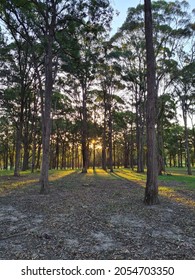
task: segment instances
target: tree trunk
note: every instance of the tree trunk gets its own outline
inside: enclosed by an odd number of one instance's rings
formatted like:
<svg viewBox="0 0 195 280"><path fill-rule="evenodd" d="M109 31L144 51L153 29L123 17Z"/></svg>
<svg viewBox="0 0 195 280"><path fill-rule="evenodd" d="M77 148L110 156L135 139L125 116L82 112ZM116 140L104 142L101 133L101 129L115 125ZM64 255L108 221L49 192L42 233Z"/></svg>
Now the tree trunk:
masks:
<svg viewBox="0 0 195 280"><path fill-rule="evenodd" d="M107 106L106 97L106 93L104 90L104 101L103 99L104 105L104 114L103 127L102 142L102 169L106 171L107 170L106 161L107 161L106 158L106 129L107 125L106 127L107 113Z"/></svg>
<svg viewBox="0 0 195 280"><path fill-rule="evenodd" d="M129 164L129 150L130 152L129 147L129 142L127 138L127 134L126 131L123 135L124 139L124 168L128 168Z"/></svg>
<svg viewBox="0 0 195 280"><path fill-rule="evenodd" d="M185 138L185 143L186 159L187 171L188 175L192 175L191 165L190 156L189 146L188 137L187 119L187 110L185 108L185 104L182 105L183 117L184 122Z"/></svg>
<svg viewBox="0 0 195 280"><path fill-rule="evenodd" d="M32 133L32 152L31 173L34 173L36 158L36 129L37 125L36 121L37 111L37 104L36 95L34 95L34 109L33 111L34 113L32 117L32 127L31 125Z"/></svg>
<svg viewBox="0 0 195 280"><path fill-rule="evenodd" d="M83 112L82 113L83 118L82 121L82 158L83 160L82 173L87 173L88 165L88 156L87 139L87 99L86 86L83 86L82 93L83 94L82 107Z"/></svg>
<svg viewBox="0 0 195 280"><path fill-rule="evenodd" d="M45 67L45 91L44 106L45 104L42 114L42 158L41 175L40 182L41 186L40 193L46 193L48 192L49 182L48 178L49 172L48 174L49 168L49 157L50 143L51 121L50 115L51 109L51 101L53 85L52 66L52 44L53 46L52 40L53 38L49 36L48 41L48 47L46 56Z"/></svg>
<svg viewBox="0 0 195 280"><path fill-rule="evenodd" d="M71 169L75 169L75 143L73 138L72 147L72 151L71 152L72 156Z"/></svg>
<svg viewBox="0 0 195 280"><path fill-rule="evenodd" d="M23 164L22 169L23 171L28 170L29 166L29 127L28 129L29 124L29 120L27 120L25 124L23 145L23 152L24 150L23 159Z"/></svg>
<svg viewBox="0 0 195 280"><path fill-rule="evenodd" d="M8 170L9 154L9 143L8 136L9 138L8 133L8 129L6 129L5 133L6 139L5 138L5 143L4 147L5 145L4 157L4 161L3 168L6 170Z"/></svg>
<svg viewBox="0 0 195 280"><path fill-rule="evenodd" d="M31 165L32 163L31 169L31 173L34 173L35 166L36 156L36 131L35 133L36 129L37 128L33 128L33 132L32 137L33 141L32 142L32 161Z"/></svg>
<svg viewBox="0 0 195 280"><path fill-rule="evenodd" d="M62 150L61 165L61 169L66 169L66 145L65 141L63 141L62 146Z"/></svg>
<svg viewBox="0 0 195 280"><path fill-rule="evenodd" d="M59 167L59 161L60 149L59 136L59 132L57 129L57 136L55 146L55 167L58 171Z"/></svg>
<svg viewBox="0 0 195 280"><path fill-rule="evenodd" d="M158 133L157 135L158 139L157 143L158 141L158 175L162 175L162 172L165 172L165 168L164 155L164 150L163 135L162 136L163 131L163 127L161 123L161 121L160 119L157 125L157 129Z"/></svg>
<svg viewBox="0 0 195 280"><path fill-rule="evenodd" d="M109 100L110 102L109 101L109 106L108 113L109 111L108 124L108 136L109 146L108 144L109 148L109 166L110 172L113 172L113 154L112 133L113 132L112 125L112 117L111 100ZM111 96L108 98L111 99Z"/></svg>
<svg viewBox="0 0 195 280"><path fill-rule="evenodd" d="M151 0L145 0L144 3L145 3L144 7L145 13L145 27L146 49L147 73L147 93L146 116L147 141L147 179L145 193L144 201L146 205L151 205L159 203L158 194L158 167L157 156L156 133L155 129L156 119L157 94L156 86L155 75L155 59L153 41L152 17L151 4Z"/></svg>
<svg viewBox="0 0 195 280"><path fill-rule="evenodd" d="M140 173L144 172L143 155L143 127L142 110L142 103L141 90L138 90L137 86L136 88L136 93L135 97L136 103L136 137L137 155L137 172Z"/></svg>

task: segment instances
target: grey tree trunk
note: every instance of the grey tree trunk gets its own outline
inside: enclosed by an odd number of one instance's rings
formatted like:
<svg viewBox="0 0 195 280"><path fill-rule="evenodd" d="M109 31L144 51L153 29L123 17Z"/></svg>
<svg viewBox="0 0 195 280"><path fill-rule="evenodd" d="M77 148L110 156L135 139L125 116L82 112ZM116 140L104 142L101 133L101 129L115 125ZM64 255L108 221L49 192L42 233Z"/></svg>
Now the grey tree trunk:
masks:
<svg viewBox="0 0 195 280"><path fill-rule="evenodd" d="M103 170L107 171L106 160L106 132L107 124L106 126L107 114L107 104L106 97L106 93L104 90L104 101L103 99L104 105L104 116L103 127L102 142L102 166Z"/></svg>
<svg viewBox="0 0 195 280"><path fill-rule="evenodd" d="M147 140L147 179L145 193L144 201L146 205L151 205L159 203L158 194L158 171L157 152L156 133L155 129L156 119L157 94L155 76L155 59L153 41L152 15L151 6L151 0L145 0L144 3L145 3L144 7L145 11L145 27L146 49L147 73L147 93L146 116Z"/></svg>
<svg viewBox="0 0 195 280"><path fill-rule="evenodd" d="M19 119L19 123L17 124L16 131L16 137L15 160L14 176L20 176L20 165L21 147L22 134L23 126L24 108L24 103L22 98L21 103L20 114ZM21 94L21 95L23 99L23 91Z"/></svg>
<svg viewBox="0 0 195 280"><path fill-rule="evenodd" d="M186 159L187 171L188 175L192 175L191 163L190 159L190 155L189 146L188 138L189 134L188 136L187 120L187 109L185 107L185 101L182 101L183 104L182 105L183 118L184 122L185 138L185 145Z"/></svg>
<svg viewBox="0 0 195 280"><path fill-rule="evenodd" d="M110 172L113 172L113 142L112 137L113 135L112 119L112 111L111 98L113 97L109 96L109 102L108 115L109 113L108 120L108 133L109 149L109 166Z"/></svg>
<svg viewBox="0 0 195 280"><path fill-rule="evenodd" d="M19 127L17 127L16 134L16 147L15 160L14 175L15 177L20 176L20 163L21 147L21 142L22 132L22 128L20 124L19 123Z"/></svg>
<svg viewBox="0 0 195 280"><path fill-rule="evenodd" d="M45 70L45 98L44 102L45 102L44 110L42 113L42 161L41 172L41 176L40 180L41 186L40 192L42 193L46 193L48 192L49 182L48 178L49 164L49 157L50 143L51 121L50 115L51 109L51 100L53 84L52 69L52 41L51 41L49 42L48 43L48 50L46 55Z"/></svg>
<svg viewBox="0 0 195 280"><path fill-rule="evenodd" d="M82 118L83 116L82 123L82 156L83 162L82 173L87 173L88 165L88 155L87 138L87 99L86 86L84 86L82 90L83 95L82 106L83 111Z"/></svg>

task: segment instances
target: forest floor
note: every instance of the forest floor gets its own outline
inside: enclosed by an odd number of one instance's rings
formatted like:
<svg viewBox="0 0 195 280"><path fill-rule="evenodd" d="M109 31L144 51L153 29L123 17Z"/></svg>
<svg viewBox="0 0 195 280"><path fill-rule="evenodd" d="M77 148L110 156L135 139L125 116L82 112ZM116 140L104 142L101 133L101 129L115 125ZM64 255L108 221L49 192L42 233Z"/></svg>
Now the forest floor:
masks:
<svg viewBox="0 0 195 280"><path fill-rule="evenodd" d="M159 190L160 204L153 206L146 206L143 202L144 195L145 175L140 175L126 169L117 169L112 175L99 169L94 172L90 169L88 174L82 174L77 171L55 171L50 174L50 189L49 194L43 195L39 194L38 174L23 174L19 179L8 175L0 176L0 259L60 259L64 260L83 259L176 259L195 259L195 175L190 178L191 185L186 185L185 180L179 180L177 175L169 176L160 178Z"/></svg>

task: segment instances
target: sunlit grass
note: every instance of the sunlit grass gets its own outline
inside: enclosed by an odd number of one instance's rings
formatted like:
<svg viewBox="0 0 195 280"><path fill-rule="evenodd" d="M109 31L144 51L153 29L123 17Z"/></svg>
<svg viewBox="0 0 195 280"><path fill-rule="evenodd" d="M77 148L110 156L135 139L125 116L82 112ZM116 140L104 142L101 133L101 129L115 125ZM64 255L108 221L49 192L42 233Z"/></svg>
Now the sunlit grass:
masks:
<svg viewBox="0 0 195 280"><path fill-rule="evenodd" d="M92 169L94 168L89 168L86 174L82 174L86 176L86 178L96 178L108 180L113 179L112 177L110 176L113 174L108 171L106 171L100 168L95 168L95 170ZM118 179L117 177L116 179Z"/></svg>
<svg viewBox="0 0 195 280"><path fill-rule="evenodd" d="M167 169L167 175L159 176L159 195L167 198L178 203L189 206L195 208L195 201L191 197L186 195L185 191L195 191L195 175L190 176L185 174L186 170L181 168ZM129 169L125 168L115 169L113 173L107 172L100 168L96 168L94 171L91 167L87 173L80 177L81 181L88 183L88 179L91 180L101 179L104 180L128 180L142 187L145 187L146 181L146 173L138 173ZM29 187L39 187L40 170L32 174L30 170L26 171L22 171L20 177L13 177L13 171L0 170L0 194L9 192L13 190L18 188ZM73 187L75 186L74 176L79 176L80 170L74 170L71 169L67 170L49 170L49 180L51 185L56 186L67 183L66 186ZM70 175L68 181L65 177Z"/></svg>
<svg viewBox="0 0 195 280"><path fill-rule="evenodd" d="M75 170L69 169L67 170L50 170L49 173L49 181L52 182L63 178L64 177L69 175L75 173Z"/></svg>
<svg viewBox="0 0 195 280"><path fill-rule="evenodd" d="M38 179L36 178L32 179L34 178L22 177L17 178L11 177L13 178L7 177L9 178L2 180L4 181L0 181L0 194L11 191L15 189L29 186L38 182Z"/></svg>
<svg viewBox="0 0 195 280"><path fill-rule="evenodd" d="M14 190L18 188L28 187L32 186L33 187L38 186L40 177L40 171L37 171L33 173L32 174L30 170L25 171L21 171L19 177L15 177L13 176L14 172L12 171L10 171L4 170L0 172L0 194L7 193ZM49 182L55 183L54 182L59 180L66 176L71 174L75 172L75 170L50 170L49 173Z"/></svg>
<svg viewBox="0 0 195 280"><path fill-rule="evenodd" d="M192 176L186 175L179 169L175 169L173 172L173 170L169 170L169 172L172 171L171 175L166 176L168 175L159 176L159 195L167 198L178 203L191 207L195 208L195 201L189 197L186 197L178 191L183 190L183 191L188 190L195 190L195 177L193 174ZM116 169L115 172L116 176L129 180L129 181L133 181L143 187L145 187L146 181L146 174L138 173L134 171L126 169ZM163 182L164 183L169 183L169 186L164 186Z"/></svg>
<svg viewBox="0 0 195 280"><path fill-rule="evenodd" d="M171 169L167 169L167 174L163 175L158 177L160 183L161 181L166 182L171 182L171 181L175 182L180 183L189 189L194 189L195 187L195 175L192 175L190 176L184 173L187 172L182 168L173 168ZM125 168L120 168L122 169L115 169L115 173L116 175L125 179L134 181L140 184L141 185L145 185L146 179L146 173L138 173L129 169Z"/></svg>
<svg viewBox="0 0 195 280"><path fill-rule="evenodd" d="M189 207L195 207L195 201L192 199L188 197L184 197L182 194L178 193L176 189L169 187L159 186L159 194L164 197L168 197L167 198L176 202L180 204L182 204Z"/></svg>
<svg viewBox="0 0 195 280"><path fill-rule="evenodd" d="M119 169L115 169L114 172L115 170L115 176L117 176L123 179L128 179L126 180L134 181L142 186L145 185L146 178L146 174L144 173L138 173L129 169L123 168Z"/></svg>
<svg viewBox="0 0 195 280"><path fill-rule="evenodd" d="M188 188L191 189L195 189L195 176L193 175L186 175L178 173L175 173L170 176L165 175L159 176L159 180L162 181L169 182L173 181L171 182L176 182L180 183L184 185Z"/></svg>

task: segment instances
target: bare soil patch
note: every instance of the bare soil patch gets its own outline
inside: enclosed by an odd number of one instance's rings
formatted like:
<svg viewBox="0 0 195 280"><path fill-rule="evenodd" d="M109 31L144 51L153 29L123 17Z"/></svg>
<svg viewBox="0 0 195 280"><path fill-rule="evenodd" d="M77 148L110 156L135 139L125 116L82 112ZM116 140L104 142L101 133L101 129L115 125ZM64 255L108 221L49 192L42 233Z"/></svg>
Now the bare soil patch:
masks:
<svg viewBox="0 0 195 280"><path fill-rule="evenodd" d="M110 175L102 176L95 174L84 174L74 173L51 183L50 192L46 195L40 195L38 187L35 183L10 192L6 188L6 192L2 192L0 198L0 259L195 259L195 206L194 208L195 198L191 191L181 188L179 193L172 193L160 196L160 205L148 207L143 204L144 188L134 182L121 179ZM190 199L190 204L187 203L186 197ZM10 184L13 178L9 178ZM186 199L181 200L181 196Z"/></svg>

